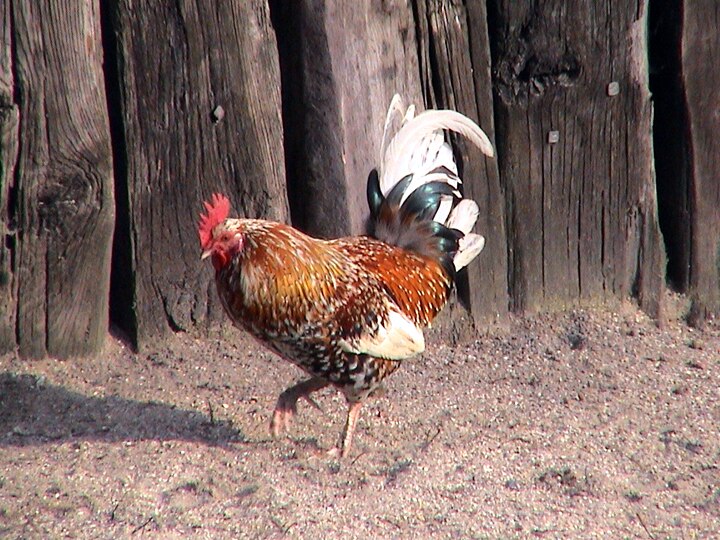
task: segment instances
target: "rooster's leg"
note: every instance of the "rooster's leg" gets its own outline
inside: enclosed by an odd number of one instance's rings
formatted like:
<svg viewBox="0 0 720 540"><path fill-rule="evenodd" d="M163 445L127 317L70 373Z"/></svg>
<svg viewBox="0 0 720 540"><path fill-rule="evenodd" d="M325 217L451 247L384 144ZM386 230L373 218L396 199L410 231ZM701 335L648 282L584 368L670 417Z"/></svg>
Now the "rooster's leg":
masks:
<svg viewBox="0 0 720 540"><path fill-rule="evenodd" d="M341 455L343 458L348 455L351 447L353 436L358 418L359 418L362 402L358 401L349 403L349 407L346 424L342 442Z"/></svg>
<svg viewBox="0 0 720 540"><path fill-rule="evenodd" d="M303 381L287 389L279 397L273 415L270 427L273 436L277 437L284 430L288 428L292 418L297 411L297 401L302 398L306 399L310 404L319 409L321 408L310 398L310 394L323 388L329 384L326 380L316 377Z"/></svg>

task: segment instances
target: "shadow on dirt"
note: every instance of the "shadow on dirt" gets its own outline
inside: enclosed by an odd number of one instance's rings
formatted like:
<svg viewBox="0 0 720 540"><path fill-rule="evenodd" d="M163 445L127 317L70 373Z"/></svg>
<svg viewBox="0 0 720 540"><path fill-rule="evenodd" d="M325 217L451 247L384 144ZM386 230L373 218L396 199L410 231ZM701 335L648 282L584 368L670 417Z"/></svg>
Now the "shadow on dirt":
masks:
<svg viewBox="0 0 720 540"><path fill-rule="evenodd" d="M100 397L89 397L45 382L44 378L26 374L18 375L11 372L2 372L0 376L0 446L27 446L44 444L51 441L87 439L111 442L130 440L184 440L220 446L245 440L243 433L229 422L217 420L197 411L180 409L174 406L155 401L143 402L114 396Z"/></svg>

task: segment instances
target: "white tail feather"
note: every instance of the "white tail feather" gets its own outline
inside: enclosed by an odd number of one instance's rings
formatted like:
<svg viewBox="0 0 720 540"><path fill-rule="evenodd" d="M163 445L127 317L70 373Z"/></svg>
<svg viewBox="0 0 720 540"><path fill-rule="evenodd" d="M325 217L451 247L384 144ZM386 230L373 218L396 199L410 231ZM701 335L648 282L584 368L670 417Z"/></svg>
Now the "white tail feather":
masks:
<svg viewBox="0 0 720 540"><path fill-rule="evenodd" d="M416 105L412 104L408 106L408 107L403 120L403 123L413 119L415 116L415 106Z"/></svg>
<svg viewBox="0 0 720 540"><path fill-rule="evenodd" d="M483 236L473 233L469 233L459 240L460 245L458 253L454 256L453 261L456 270L458 271L468 265L482 250L485 244L485 240Z"/></svg>
<svg viewBox="0 0 720 540"><path fill-rule="evenodd" d="M474 225L479 215L479 209L477 203L470 199L462 199L455 207L445 223L447 227L459 230L465 234L469 233Z"/></svg>
<svg viewBox="0 0 720 540"><path fill-rule="evenodd" d="M397 183L408 175L413 175L400 200L401 205L418 188L430 182L444 182L452 187L456 198L442 197L433 220L460 231L465 235L459 242L459 249L453 260L456 270L461 269L476 257L484 247L485 238L471 232L479 214L478 204L469 199L463 199L459 189L461 184L453 151L445 137L445 130L453 131L465 136L485 154L491 157L495 154L490 140L478 125L467 117L457 112L448 110L432 110L423 112L415 116L415 108L411 104L405 111L401 97L396 94L392 100L386 117L381 148L381 164L379 172L380 188L383 195L387 195ZM391 133L401 116L403 121L392 137Z"/></svg>
<svg viewBox="0 0 720 540"><path fill-rule="evenodd" d="M388 144L383 156L380 174L380 183L381 189L385 194L396 183L405 176L416 173L408 167L417 146L422 144L424 138L439 131L442 138L442 130L446 129L457 132L465 136L480 148L482 152L489 156L493 156L494 152L490 141L486 134L471 120L458 112L446 110L430 110L421 113L404 124Z"/></svg>
<svg viewBox="0 0 720 540"><path fill-rule="evenodd" d="M452 209L454 201L453 197L449 196L441 196L440 203L437 211L432 220L441 223L446 223Z"/></svg>
<svg viewBox="0 0 720 540"><path fill-rule="evenodd" d="M387 113L383 131L383 134L381 146L381 156L385 154L387 147L390 142L389 138L391 125L395 120L397 118L404 115L403 108L402 99L399 94L395 94L392 99Z"/></svg>

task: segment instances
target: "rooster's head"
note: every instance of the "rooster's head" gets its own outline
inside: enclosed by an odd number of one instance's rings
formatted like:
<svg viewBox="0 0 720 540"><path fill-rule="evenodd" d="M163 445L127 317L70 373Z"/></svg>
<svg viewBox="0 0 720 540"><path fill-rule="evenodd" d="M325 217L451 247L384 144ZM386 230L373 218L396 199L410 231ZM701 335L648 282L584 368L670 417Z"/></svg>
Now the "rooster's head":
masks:
<svg viewBox="0 0 720 540"><path fill-rule="evenodd" d="M231 203L225 195L215 193L209 202L204 202L206 213L200 215L198 231L202 252L202 260L212 255L212 261L216 270L223 268L242 247L243 240L239 231L230 229L227 225L227 220Z"/></svg>

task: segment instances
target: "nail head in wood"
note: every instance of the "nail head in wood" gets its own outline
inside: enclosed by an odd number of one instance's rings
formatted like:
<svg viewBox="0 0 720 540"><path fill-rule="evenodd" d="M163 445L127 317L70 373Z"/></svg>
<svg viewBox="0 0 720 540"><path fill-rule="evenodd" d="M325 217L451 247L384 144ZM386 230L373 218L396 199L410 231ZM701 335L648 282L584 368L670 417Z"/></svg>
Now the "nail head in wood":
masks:
<svg viewBox="0 0 720 540"><path fill-rule="evenodd" d="M607 89L607 95L611 97L618 95L620 92L620 86L618 82L617 81L613 81L608 84Z"/></svg>
<svg viewBox="0 0 720 540"><path fill-rule="evenodd" d="M219 106L216 106L212 113L213 119L215 123L219 122L224 118L225 114L224 108L222 106L218 105Z"/></svg>
<svg viewBox="0 0 720 540"><path fill-rule="evenodd" d="M550 144L555 144L560 141L559 140L560 136L559 135L559 131L549 131L547 135L547 142Z"/></svg>

